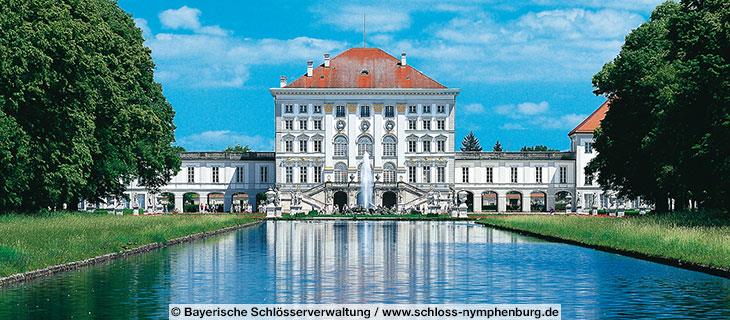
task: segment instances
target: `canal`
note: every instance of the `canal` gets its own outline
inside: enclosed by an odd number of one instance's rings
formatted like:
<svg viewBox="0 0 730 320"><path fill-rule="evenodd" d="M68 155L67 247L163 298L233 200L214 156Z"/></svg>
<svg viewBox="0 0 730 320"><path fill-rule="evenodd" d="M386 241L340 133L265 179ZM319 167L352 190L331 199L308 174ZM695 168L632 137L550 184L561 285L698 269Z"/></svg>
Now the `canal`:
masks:
<svg viewBox="0 0 730 320"><path fill-rule="evenodd" d="M680 319L685 318L730 319L730 280L720 277L571 245L549 242L477 225L471 222L381 221L278 221L270 221L234 232L123 259L14 286L0 288L0 319L16 318L24 314L28 319L107 318L167 318L168 303L473 303L554 303L562 305L563 319Z"/></svg>

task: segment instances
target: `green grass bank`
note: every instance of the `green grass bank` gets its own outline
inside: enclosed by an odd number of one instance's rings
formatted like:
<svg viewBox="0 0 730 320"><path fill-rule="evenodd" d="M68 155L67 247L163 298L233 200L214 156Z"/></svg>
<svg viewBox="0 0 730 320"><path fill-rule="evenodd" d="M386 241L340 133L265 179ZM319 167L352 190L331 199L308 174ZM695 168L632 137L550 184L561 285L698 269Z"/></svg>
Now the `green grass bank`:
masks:
<svg viewBox="0 0 730 320"><path fill-rule="evenodd" d="M586 216L496 216L478 220L482 224L530 233L605 249L610 249L639 257L652 258L669 263L702 269L706 268L720 270L722 274L730 274L730 220L726 214L706 212L680 212L665 214L652 214L644 216L625 218L614 218Z"/></svg>
<svg viewBox="0 0 730 320"><path fill-rule="evenodd" d="M85 259L135 248L152 243L165 243L170 240L197 233L206 232L248 223L258 220L257 216L229 215L198 215L122 216L93 213L55 213L42 215L0 215L0 277L40 269L47 267Z"/></svg>

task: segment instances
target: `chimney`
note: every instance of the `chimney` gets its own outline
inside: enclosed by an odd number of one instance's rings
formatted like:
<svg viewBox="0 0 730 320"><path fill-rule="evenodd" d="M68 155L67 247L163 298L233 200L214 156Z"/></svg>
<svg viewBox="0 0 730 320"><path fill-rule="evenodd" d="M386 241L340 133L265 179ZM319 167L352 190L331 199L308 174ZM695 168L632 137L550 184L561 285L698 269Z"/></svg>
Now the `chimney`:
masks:
<svg viewBox="0 0 730 320"><path fill-rule="evenodd" d="M330 66L330 55L329 53L325 53L324 56L324 67L329 68Z"/></svg>
<svg viewBox="0 0 730 320"><path fill-rule="evenodd" d="M406 66L407 64L406 58L406 54L404 51L401 55L401 64L402 66Z"/></svg>
<svg viewBox="0 0 730 320"><path fill-rule="evenodd" d="M310 77L313 75L313 61L311 60L310 59L307 63L307 76Z"/></svg>
<svg viewBox="0 0 730 320"><path fill-rule="evenodd" d="M287 83L287 77L283 75L280 78L280 88L282 88L286 87Z"/></svg>

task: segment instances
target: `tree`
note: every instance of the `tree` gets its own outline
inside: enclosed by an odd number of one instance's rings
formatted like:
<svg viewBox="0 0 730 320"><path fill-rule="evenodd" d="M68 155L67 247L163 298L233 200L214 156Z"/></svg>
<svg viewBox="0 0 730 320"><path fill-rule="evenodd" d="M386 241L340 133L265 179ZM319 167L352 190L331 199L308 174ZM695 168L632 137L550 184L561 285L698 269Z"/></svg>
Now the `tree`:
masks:
<svg viewBox="0 0 730 320"><path fill-rule="evenodd" d="M493 147L493 151L496 152L502 152L503 150L502 146L498 140L497 140L494 146Z"/></svg>
<svg viewBox="0 0 730 320"><path fill-rule="evenodd" d="M468 152L478 152L482 151L482 148L478 139L473 133L471 130L463 139L462 142L461 151Z"/></svg>
<svg viewBox="0 0 730 320"><path fill-rule="evenodd" d="M127 183L138 177L151 190L155 191L179 170L180 162L174 143L173 110L163 95L161 87L153 79L154 66L148 48L144 47L141 33L129 16L109 0L52 0L22 1L0 0L0 80L0 106L5 115L14 120L20 132L13 133L4 127L0 135L5 138L18 134L28 136L28 188L20 194L21 202L15 207L26 210L45 208L58 209L67 203L72 209L81 197L92 201L109 196L121 197ZM6 171L14 163L2 162L0 170Z"/></svg>
<svg viewBox="0 0 730 320"><path fill-rule="evenodd" d="M538 151L558 151L555 149L553 149L543 145L536 145L534 146L529 146L531 147L525 146L524 145L521 149L521 151L525 152Z"/></svg>
<svg viewBox="0 0 730 320"><path fill-rule="evenodd" d="M241 153L252 152L252 150L248 145L242 146L239 144L234 145L236 146L228 146L224 151L224 152L237 153Z"/></svg>
<svg viewBox="0 0 730 320"><path fill-rule="evenodd" d="M658 210L666 209L667 197L674 198L681 209L689 199L698 200L705 208L727 208L730 203L730 184L726 177L730 176L730 105L730 64L728 60L730 30L727 26L730 8L725 0L685 0L680 3L668 2L656 7L648 21L628 35L619 55L594 76L593 82L596 94L605 95L610 101L610 108L596 133L594 148L599 152L587 169L588 174L598 173L598 181L604 188L618 191L620 195L630 197L640 196L655 201Z"/></svg>

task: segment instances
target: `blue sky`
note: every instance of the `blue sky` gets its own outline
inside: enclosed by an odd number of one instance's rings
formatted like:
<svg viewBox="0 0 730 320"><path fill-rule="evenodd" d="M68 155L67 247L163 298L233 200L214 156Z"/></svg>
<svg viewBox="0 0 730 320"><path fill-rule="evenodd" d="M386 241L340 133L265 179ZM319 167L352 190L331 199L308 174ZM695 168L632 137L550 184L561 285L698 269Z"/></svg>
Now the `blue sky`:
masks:
<svg viewBox="0 0 730 320"><path fill-rule="evenodd" d="M509 150L517 150L524 145L541 144L563 150L569 147L567 132L600 105L603 99L592 94L591 78L604 63L616 56L626 34L646 20L659 0L618 1L600 0L450 1L446 0L382 1L235 1L119 0L120 6L133 16L143 32L157 67L156 76L175 111L177 143L190 151L216 151L235 144L249 145L258 151L272 150L274 131L273 100L267 88L278 87L280 74L293 79L304 73L309 59L321 64L323 52L336 54L350 47L362 47L362 13L367 14L367 46L381 48L396 56L405 50L410 64L445 85L463 89L457 100L457 140L473 130L487 150L498 140Z"/></svg>

